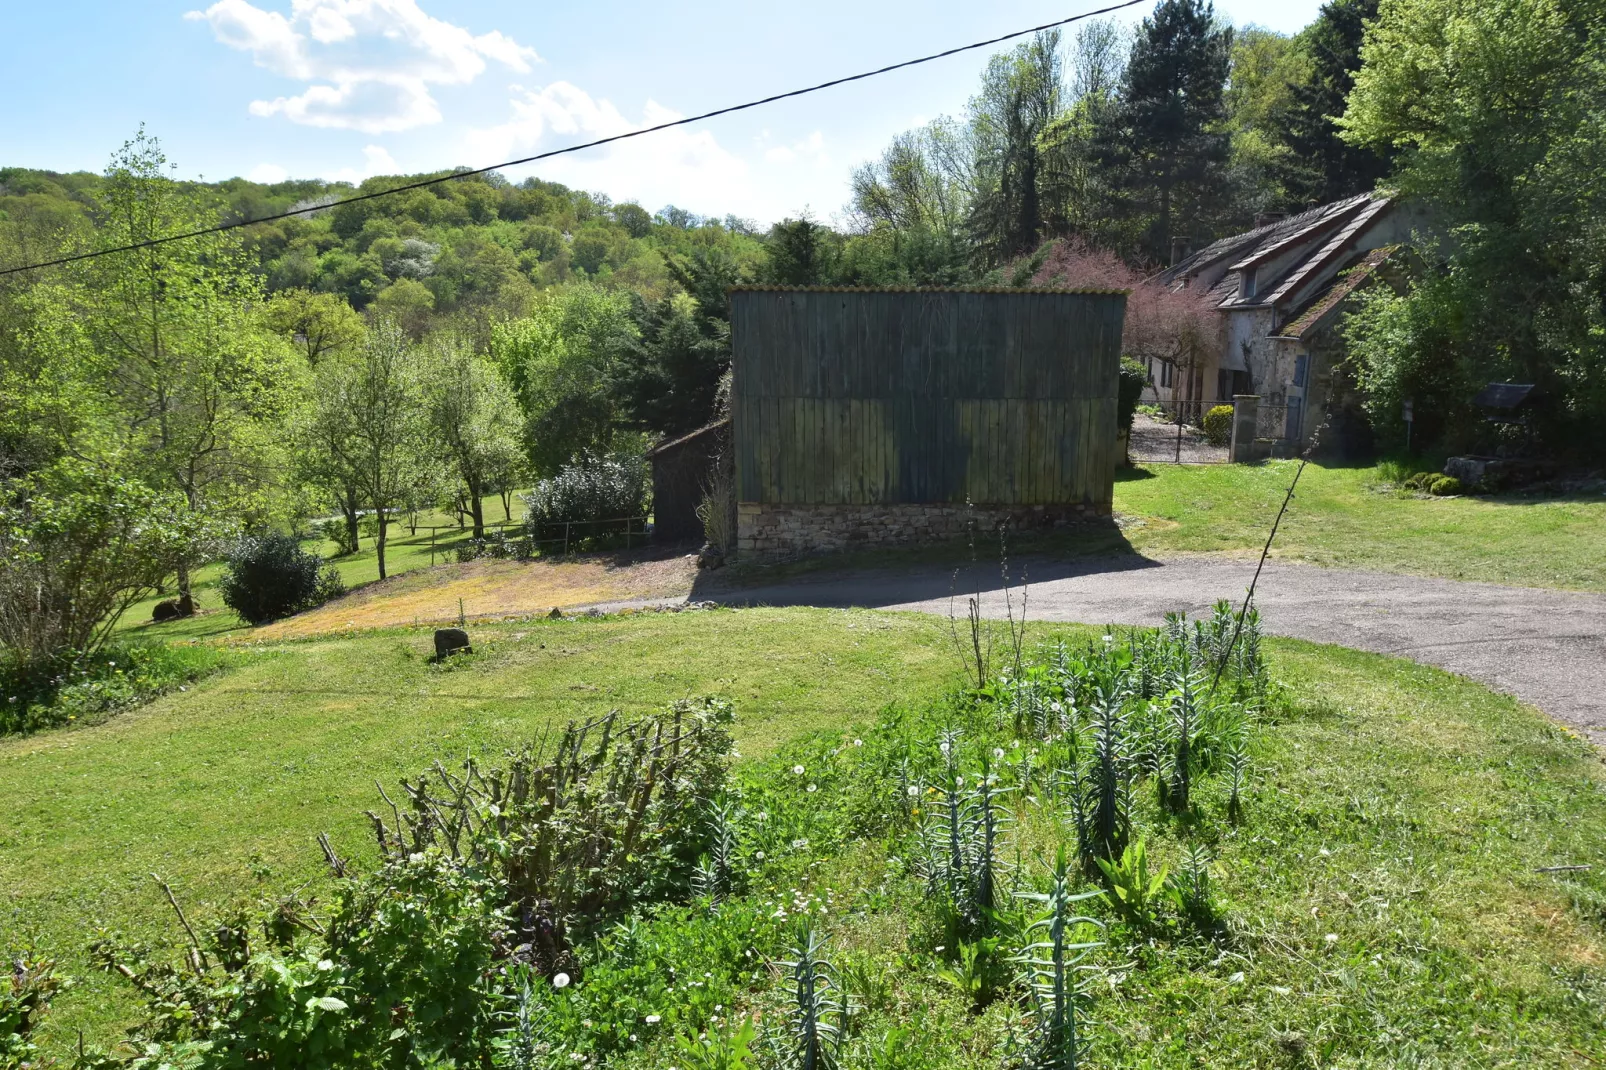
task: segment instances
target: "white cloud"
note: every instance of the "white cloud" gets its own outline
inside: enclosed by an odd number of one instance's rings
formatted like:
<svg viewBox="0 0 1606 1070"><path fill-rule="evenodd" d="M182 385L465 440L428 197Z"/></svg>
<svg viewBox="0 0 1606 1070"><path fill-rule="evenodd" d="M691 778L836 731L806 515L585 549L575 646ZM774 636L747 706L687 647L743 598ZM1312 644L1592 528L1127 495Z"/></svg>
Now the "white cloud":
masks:
<svg viewBox="0 0 1606 1070"><path fill-rule="evenodd" d="M710 130L679 127L541 162L539 175L577 188L600 189L620 198L640 199L651 206L673 203L696 210L742 211L752 199L747 163L721 146ZM645 104L640 122L632 122L610 100L596 98L571 83L559 81L535 90L512 87L518 94L510 102L513 117L505 124L470 131L464 140L470 158L478 166L657 125L681 118L681 114L650 100Z"/></svg>
<svg viewBox="0 0 1606 1070"><path fill-rule="evenodd" d="M362 168L342 168L328 175L329 180L356 184L374 175L399 173L400 169L396 162L386 149L377 145L369 145L364 148L365 163Z"/></svg>
<svg viewBox="0 0 1606 1070"><path fill-rule="evenodd" d="M245 177L250 181L270 185L285 181L288 177L288 171L283 167L275 164L263 163L252 169Z"/></svg>
<svg viewBox="0 0 1606 1070"><path fill-rule="evenodd" d="M764 157L767 162L778 164L792 164L801 161L811 162L818 166L827 166L830 161L824 147L823 133L817 129L807 137L789 146L775 146L765 152Z"/></svg>
<svg viewBox="0 0 1606 1070"><path fill-rule="evenodd" d="M245 0L219 0L204 11L190 11L185 18L207 22L219 42L252 55L256 65L288 79L308 83L299 94L251 102L250 112L260 116L280 115L299 124L376 133L399 131L442 120L430 87L471 83L486 70L488 59L524 73L540 56L496 30L480 35L424 14L415 0L293 0L289 16L256 7Z"/></svg>

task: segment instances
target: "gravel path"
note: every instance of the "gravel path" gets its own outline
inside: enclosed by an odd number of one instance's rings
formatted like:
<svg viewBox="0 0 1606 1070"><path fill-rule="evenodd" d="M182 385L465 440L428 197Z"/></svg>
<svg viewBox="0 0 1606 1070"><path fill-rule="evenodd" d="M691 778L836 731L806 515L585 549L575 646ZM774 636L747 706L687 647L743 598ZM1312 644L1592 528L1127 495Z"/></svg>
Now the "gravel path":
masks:
<svg viewBox="0 0 1606 1070"><path fill-rule="evenodd" d="M1265 629L1271 633L1406 657L1455 672L1516 696L1606 746L1606 595L1269 563L1256 593ZM1240 599L1254 571L1254 563L1201 557L1160 561L1131 557L1029 562L1031 619L1157 625L1168 611L1185 610L1196 617L1220 598ZM948 613L952 573L930 570L842 572L735 591L711 590L691 596L733 604L849 606ZM1002 586L994 569L983 573L985 613L1000 617L1005 613ZM975 591L976 581L960 577L958 591Z"/></svg>

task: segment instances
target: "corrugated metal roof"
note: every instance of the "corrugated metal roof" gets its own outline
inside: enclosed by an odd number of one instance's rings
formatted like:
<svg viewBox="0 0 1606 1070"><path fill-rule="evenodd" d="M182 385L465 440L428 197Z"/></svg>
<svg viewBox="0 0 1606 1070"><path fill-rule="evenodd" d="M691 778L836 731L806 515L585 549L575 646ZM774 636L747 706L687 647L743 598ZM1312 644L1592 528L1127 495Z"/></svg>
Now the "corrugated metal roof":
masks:
<svg viewBox="0 0 1606 1070"><path fill-rule="evenodd" d="M757 284L741 284L728 288L728 293L747 292L849 293L973 293L1018 294L1048 294L1063 295L1070 294L1127 295L1131 290L1122 288L1100 289L1091 288L1075 289L1048 287L917 287L793 286Z"/></svg>

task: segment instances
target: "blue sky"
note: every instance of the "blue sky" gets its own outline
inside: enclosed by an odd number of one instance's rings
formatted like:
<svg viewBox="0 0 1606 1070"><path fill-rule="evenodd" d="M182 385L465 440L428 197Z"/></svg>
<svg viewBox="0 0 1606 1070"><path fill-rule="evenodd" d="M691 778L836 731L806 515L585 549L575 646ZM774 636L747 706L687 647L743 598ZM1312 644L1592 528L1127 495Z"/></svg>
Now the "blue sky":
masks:
<svg viewBox="0 0 1606 1070"><path fill-rule="evenodd" d="M1101 0L1032 0L986 5L938 0L814 0L807 4L599 2L558 4L502 0L60 0L7 4L0 96L12 103L0 132L0 165L100 170L112 150L144 122L185 176L346 178L462 165L479 166L871 68L1101 7ZM984 50L722 119L507 172L516 180L530 173L657 209L671 203L706 215L732 213L766 222L806 209L826 220L841 211L851 168L877 154L892 135L942 114L961 113L987 59ZM1320 0L1218 0L1217 10L1233 22L1293 33L1315 16Z"/></svg>

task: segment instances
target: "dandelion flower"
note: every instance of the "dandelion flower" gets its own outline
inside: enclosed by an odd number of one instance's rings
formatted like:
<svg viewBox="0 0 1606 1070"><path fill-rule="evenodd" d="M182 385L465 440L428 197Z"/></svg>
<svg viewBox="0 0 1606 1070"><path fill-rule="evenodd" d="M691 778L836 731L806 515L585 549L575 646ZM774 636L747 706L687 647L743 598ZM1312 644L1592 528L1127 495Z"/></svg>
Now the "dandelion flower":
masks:
<svg viewBox="0 0 1606 1070"><path fill-rule="evenodd" d="M813 793L817 791L817 785L813 783L807 784L806 791L808 793Z"/></svg>
<svg viewBox="0 0 1606 1070"><path fill-rule="evenodd" d="M652 1024L656 1024L661 1021L661 1016L657 1014L651 1014L645 1017L646 1023L650 1025Z"/></svg>
<svg viewBox="0 0 1606 1070"><path fill-rule="evenodd" d="M560 972L553 975L552 982L555 989L562 989L568 986L571 981L570 975L564 972Z"/></svg>
<svg viewBox="0 0 1606 1070"><path fill-rule="evenodd" d="M951 747L950 743L945 741L941 743L939 748L942 754L946 755L950 753Z"/></svg>
<svg viewBox="0 0 1606 1070"><path fill-rule="evenodd" d="M917 797L919 793L918 787L914 785L907 786L906 792L907 796L911 798Z"/></svg>
<svg viewBox="0 0 1606 1070"><path fill-rule="evenodd" d="M1338 938L1337 934L1329 933L1324 938L1326 944L1333 945L1338 942Z"/></svg>
<svg viewBox="0 0 1606 1070"><path fill-rule="evenodd" d="M995 747L993 750L993 755L995 759L1002 759L1005 753L1002 747Z"/></svg>
<svg viewBox="0 0 1606 1070"><path fill-rule="evenodd" d="M856 747L863 747L863 739L855 738L852 744Z"/></svg>
<svg viewBox="0 0 1606 1070"><path fill-rule="evenodd" d="M801 764L793 765L792 772L796 775L802 776L805 771L805 767Z"/></svg>

